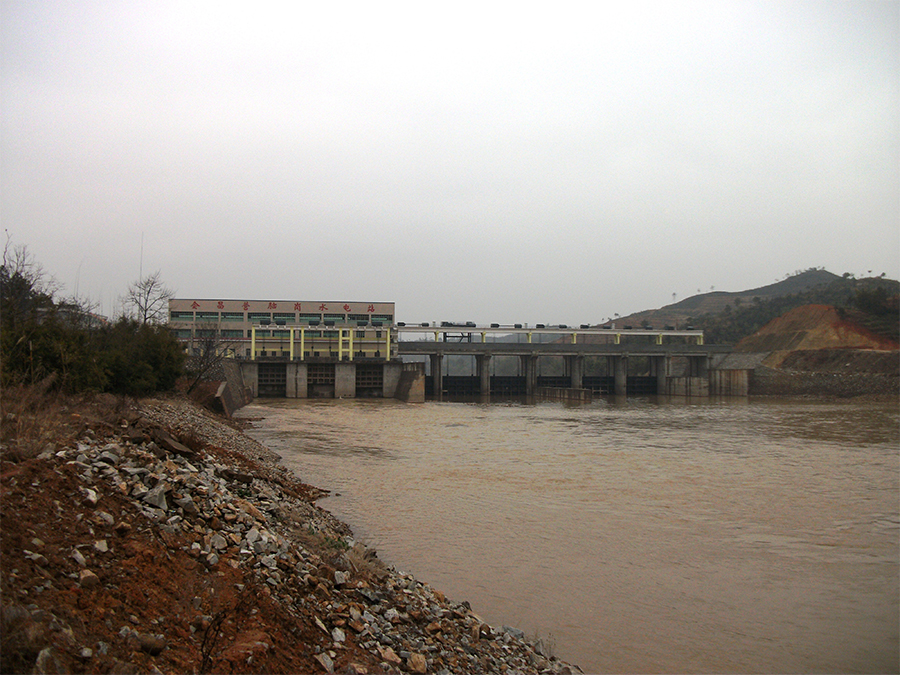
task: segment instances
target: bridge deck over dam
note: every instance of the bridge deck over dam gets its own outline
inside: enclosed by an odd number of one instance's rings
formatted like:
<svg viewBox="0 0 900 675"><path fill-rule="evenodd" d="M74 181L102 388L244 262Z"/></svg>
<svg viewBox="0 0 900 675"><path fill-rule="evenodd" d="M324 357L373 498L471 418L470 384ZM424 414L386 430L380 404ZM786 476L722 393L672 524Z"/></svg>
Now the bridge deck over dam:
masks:
<svg viewBox="0 0 900 675"><path fill-rule="evenodd" d="M622 343L618 344L568 343L457 342L413 341L398 341L397 346L397 355L405 356L440 354L451 355L491 355L530 356L534 355L579 356L671 356L699 357L720 353L729 353L732 348L728 345L683 345Z"/></svg>

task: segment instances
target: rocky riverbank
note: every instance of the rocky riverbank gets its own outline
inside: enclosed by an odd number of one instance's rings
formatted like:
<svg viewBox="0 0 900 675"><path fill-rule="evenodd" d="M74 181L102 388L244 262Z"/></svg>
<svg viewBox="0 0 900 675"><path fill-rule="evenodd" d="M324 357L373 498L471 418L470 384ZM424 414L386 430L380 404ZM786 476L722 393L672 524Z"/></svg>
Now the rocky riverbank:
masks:
<svg viewBox="0 0 900 675"><path fill-rule="evenodd" d="M2 494L2 573L0 579L3 672L168 673L569 673L581 671L556 659L542 642L531 641L517 628L488 626L468 606L380 562L376 553L353 541L349 528L313 503L323 493L299 481L278 464L278 457L245 435L237 426L178 397L132 404L113 402L58 410L51 436L32 433L29 453L23 440L4 443L0 483ZM29 429L27 409L4 413L4 424Z"/></svg>

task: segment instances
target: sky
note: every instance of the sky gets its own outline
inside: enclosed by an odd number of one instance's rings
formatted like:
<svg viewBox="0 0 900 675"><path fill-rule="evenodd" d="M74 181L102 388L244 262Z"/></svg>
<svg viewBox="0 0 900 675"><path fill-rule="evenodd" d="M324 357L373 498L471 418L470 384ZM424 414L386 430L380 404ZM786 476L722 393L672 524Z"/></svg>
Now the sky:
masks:
<svg viewBox="0 0 900 675"><path fill-rule="evenodd" d="M26 248L64 290L95 302L103 314L115 316L129 284L156 270L179 298L395 302L397 320L581 324L662 306L709 289L737 291L763 286L807 267L900 278L900 2L679 1L653 2L254 2L4 0L0 2L0 218L6 240Z"/></svg>

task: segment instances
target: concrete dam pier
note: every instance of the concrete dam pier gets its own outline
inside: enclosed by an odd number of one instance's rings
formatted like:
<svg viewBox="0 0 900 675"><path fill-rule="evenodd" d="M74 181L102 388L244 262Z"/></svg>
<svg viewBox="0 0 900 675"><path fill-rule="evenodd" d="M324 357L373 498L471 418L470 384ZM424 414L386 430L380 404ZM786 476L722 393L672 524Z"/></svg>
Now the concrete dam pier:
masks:
<svg viewBox="0 0 900 675"><path fill-rule="evenodd" d="M422 327L415 331L433 333L437 339L392 341L390 359L354 359L352 352L325 358L296 357L265 357L239 361L243 379L254 395L296 398L326 397L335 398L374 397L416 401L457 396L536 396L543 387L585 390L598 395L747 396L749 371L719 368L731 348L720 345L703 345L700 331L632 331L624 341L619 335L597 329L575 331L567 341L537 342L531 340L537 329L526 329L529 339L519 342L485 340L488 330ZM474 363L474 375L451 374L451 363L462 358ZM493 373L502 359L507 371L512 360L515 375ZM541 366L552 361L560 373L543 375ZM610 339L604 342L584 341L587 334L598 334ZM678 342L666 344L665 339L682 338ZM401 326L395 329L399 334L406 329Z"/></svg>

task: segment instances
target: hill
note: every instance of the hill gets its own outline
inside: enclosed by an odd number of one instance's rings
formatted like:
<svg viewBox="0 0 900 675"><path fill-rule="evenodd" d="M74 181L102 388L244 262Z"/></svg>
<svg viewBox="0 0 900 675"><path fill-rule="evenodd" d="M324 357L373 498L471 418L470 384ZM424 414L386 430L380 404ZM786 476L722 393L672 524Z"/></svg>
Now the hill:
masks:
<svg viewBox="0 0 900 675"><path fill-rule="evenodd" d="M616 320L617 326L691 326L704 330L706 341L710 343L736 343L754 333L771 321L795 308L807 305L829 305L835 307L844 320L858 323L870 332L896 342L900 341L900 321L898 317L898 300L900 296L900 283L881 277L855 279L850 275L838 276L823 270L811 269L774 284L739 292L714 292L698 295L659 309L640 312Z"/></svg>
<svg viewBox="0 0 900 675"><path fill-rule="evenodd" d="M839 282L844 278L825 270L809 269L778 282L757 288L735 292L713 291L696 295L658 309L645 310L616 319L616 325L631 325L635 326L648 325L658 327L669 325L681 327L701 316L725 312L727 307L738 307L744 304L758 304L766 300L798 294L817 288Z"/></svg>

